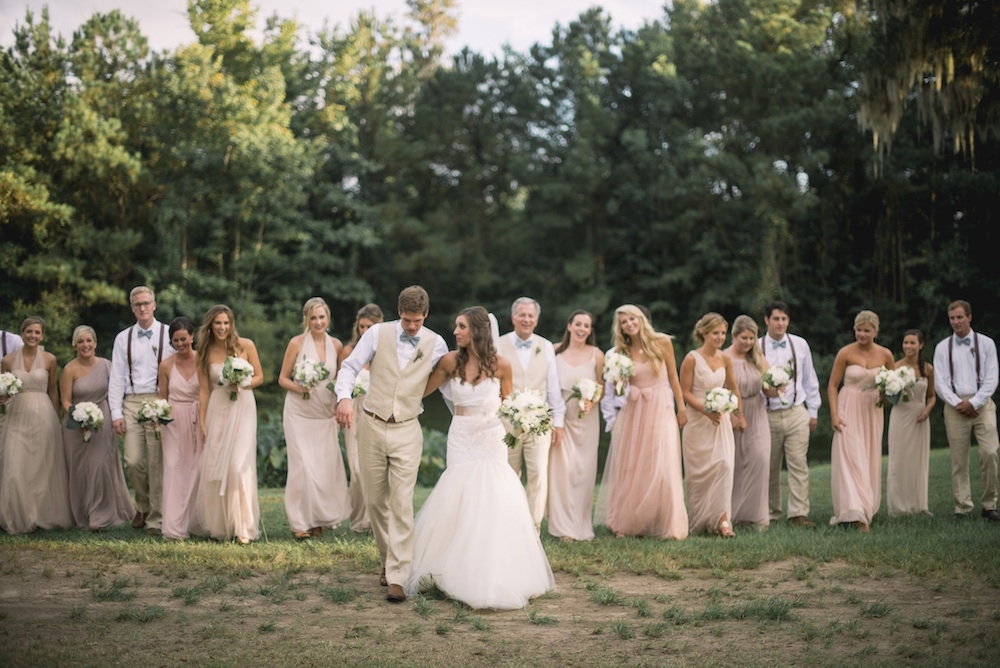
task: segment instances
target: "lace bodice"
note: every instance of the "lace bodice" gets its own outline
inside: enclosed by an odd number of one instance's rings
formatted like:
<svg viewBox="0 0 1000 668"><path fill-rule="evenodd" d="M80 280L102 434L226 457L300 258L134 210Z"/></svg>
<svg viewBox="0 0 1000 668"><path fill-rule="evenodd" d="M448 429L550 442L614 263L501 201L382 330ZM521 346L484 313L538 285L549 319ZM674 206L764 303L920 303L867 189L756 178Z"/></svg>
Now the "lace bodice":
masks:
<svg viewBox="0 0 1000 668"><path fill-rule="evenodd" d="M452 399L456 408L448 435L447 466L451 468L461 463L485 459L506 462L507 449L503 442L504 431L497 416L497 411L501 403L499 379L488 379L475 384L460 382L457 378L449 381Z"/></svg>

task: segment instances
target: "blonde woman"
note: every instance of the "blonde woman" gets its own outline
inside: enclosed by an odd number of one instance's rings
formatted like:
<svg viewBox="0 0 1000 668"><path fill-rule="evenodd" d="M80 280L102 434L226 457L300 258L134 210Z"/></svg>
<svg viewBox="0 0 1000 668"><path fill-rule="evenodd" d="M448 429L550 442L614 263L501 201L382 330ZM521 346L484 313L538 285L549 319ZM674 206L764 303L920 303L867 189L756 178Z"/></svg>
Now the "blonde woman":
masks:
<svg viewBox="0 0 1000 668"><path fill-rule="evenodd" d="M702 346L688 353L681 365L680 381L685 401L692 409L692 415L684 432L683 451L685 477L690 517L690 529L692 533L711 532L728 539L734 536L731 522L734 456L735 447L733 430L745 430L746 423L742 416L742 405L731 358L722 352L729 324L719 313L708 313L696 322L692 336ZM713 412L705 404L706 394L710 389L724 387L736 395L739 408L734 414Z"/></svg>
<svg viewBox="0 0 1000 668"><path fill-rule="evenodd" d="M284 404L283 425L287 448L288 470L284 502L289 524L295 538L301 540L320 536L323 528L337 528L351 513L344 462L340 451L333 393L326 386L336 378L338 356L343 347L339 339L329 335L330 313L327 303L321 297L313 297L303 305L303 333L294 337L288 342L279 376L279 385L287 391ZM318 361L329 373L328 379L311 388L307 388L295 381L293 375L295 365L302 360Z"/></svg>
<svg viewBox="0 0 1000 668"><path fill-rule="evenodd" d="M757 344L758 325L749 315L740 315L734 321L732 328L732 343L725 353L732 361L733 371L742 401L746 428L741 430L734 427L734 453L732 508L732 521L734 525L747 524L763 529L769 526L768 493L770 453L771 449L769 425L765 405L765 396L779 396L776 389L763 390L762 375L768 368L767 363Z"/></svg>
<svg viewBox="0 0 1000 668"><path fill-rule="evenodd" d="M197 357L199 380L199 418L204 444L190 525L191 534L209 536L217 540L235 539L239 544L247 544L258 537L260 516L257 488L256 453L257 409L252 390L263 383L263 372L254 341L238 336L233 311L226 305L215 305L208 310L199 331ZM223 384L222 375L228 357L242 358L254 369L248 388L232 384Z"/></svg>
<svg viewBox="0 0 1000 668"><path fill-rule="evenodd" d="M628 397L615 422L595 514L595 524L605 525L618 536L650 536L668 539L684 539L688 534L688 517L684 502L681 467L679 427L686 423L686 410L678 379L671 337L656 333L642 312L635 305L623 305L616 310L613 326L615 352L630 356L635 366L635 374L631 377Z"/></svg>
<svg viewBox="0 0 1000 668"><path fill-rule="evenodd" d="M881 500L881 455L884 420L884 412L878 404L879 394L871 390L877 370L882 366L891 369L896 364L891 351L875 342L879 326L878 316L873 311L863 310L856 317L854 323L855 342L841 348L835 359L828 387L832 426L834 430L831 457L831 486L834 514L829 524L850 524L863 533L869 532L872 519L879 509Z"/></svg>

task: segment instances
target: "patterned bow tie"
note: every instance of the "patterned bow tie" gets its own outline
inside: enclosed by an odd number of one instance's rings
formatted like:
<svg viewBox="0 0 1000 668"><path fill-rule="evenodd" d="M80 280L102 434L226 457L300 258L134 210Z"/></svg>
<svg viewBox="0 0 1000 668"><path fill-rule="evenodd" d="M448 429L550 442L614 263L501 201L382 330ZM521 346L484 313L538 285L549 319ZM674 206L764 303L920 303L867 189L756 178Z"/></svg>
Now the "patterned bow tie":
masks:
<svg viewBox="0 0 1000 668"><path fill-rule="evenodd" d="M971 339L970 337L966 337L964 338L957 338L956 341L957 345L963 345L970 346L971 344Z"/></svg>
<svg viewBox="0 0 1000 668"><path fill-rule="evenodd" d="M514 342L516 348L530 349L532 343L531 339L523 340L517 337Z"/></svg>
<svg viewBox="0 0 1000 668"><path fill-rule="evenodd" d="M786 340L783 340L779 342L775 341L772 341L772 350L782 348L786 348L787 342Z"/></svg>
<svg viewBox="0 0 1000 668"><path fill-rule="evenodd" d="M415 336L409 336L404 332L400 334L399 339L402 342L407 342L414 346L418 344L420 339L419 335Z"/></svg>
<svg viewBox="0 0 1000 668"><path fill-rule="evenodd" d="M138 332L138 338L146 338L151 339L153 333L151 329L145 331L140 329Z"/></svg>

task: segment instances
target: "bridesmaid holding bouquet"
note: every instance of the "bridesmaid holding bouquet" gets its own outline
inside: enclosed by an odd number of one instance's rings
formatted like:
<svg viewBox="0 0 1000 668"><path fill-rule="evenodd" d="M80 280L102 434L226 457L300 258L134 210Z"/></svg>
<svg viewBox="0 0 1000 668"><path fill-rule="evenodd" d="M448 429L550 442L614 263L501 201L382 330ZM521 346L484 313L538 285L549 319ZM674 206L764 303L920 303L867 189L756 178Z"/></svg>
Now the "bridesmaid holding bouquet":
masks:
<svg viewBox="0 0 1000 668"><path fill-rule="evenodd" d="M904 357L896 362L896 368L907 366L913 370L917 381L907 392L907 400L897 402L890 411L888 434L889 458L887 480L887 505L890 516L913 514L930 515L928 507L929 454L930 450L930 423L928 418L936 403L933 366L921 358L926 339L920 330L912 329L905 332L902 344Z"/></svg>

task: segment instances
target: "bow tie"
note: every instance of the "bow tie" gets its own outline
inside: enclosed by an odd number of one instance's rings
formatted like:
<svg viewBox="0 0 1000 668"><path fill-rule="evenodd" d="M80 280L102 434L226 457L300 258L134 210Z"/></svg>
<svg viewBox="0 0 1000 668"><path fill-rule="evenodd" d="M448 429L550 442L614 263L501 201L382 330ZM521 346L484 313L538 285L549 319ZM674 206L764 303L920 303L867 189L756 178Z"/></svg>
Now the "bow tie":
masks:
<svg viewBox="0 0 1000 668"><path fill-rule="evenodd" d="M523 340L517 337L514 342L516 348L530 349L532 343L532 339Z"/></svg>
<svg viewBox="0 0 1000 668"><path fill-rule="evenodd" d="M963 338L956 338L956 341L957 345L963 345L970 346L971 344L971 337L967 337Z"/></svg>
<svg viewBox="0 0 1000 668"><path fill-rule="evenodd" d="M407 335L405 331L399 335L399 341L403 342L407 342L416 347L419 342L420 338L420 335L415 336L411 336Z"/></svg>
<svg viewBox="0 0 1000 668"><path fill-rule="evenodd" d="M141 330L141 328L138 332L138 339L146 338L151 339L153 333L151 329L147 330Z"/></svg>
<svg viewBox="0 0 1000 668"><path fill-rule="evenodd" d="M787 342L786 340L783 340L779 342L777 341L772 341L772 350L782 348L786 348Z"/></svg>

